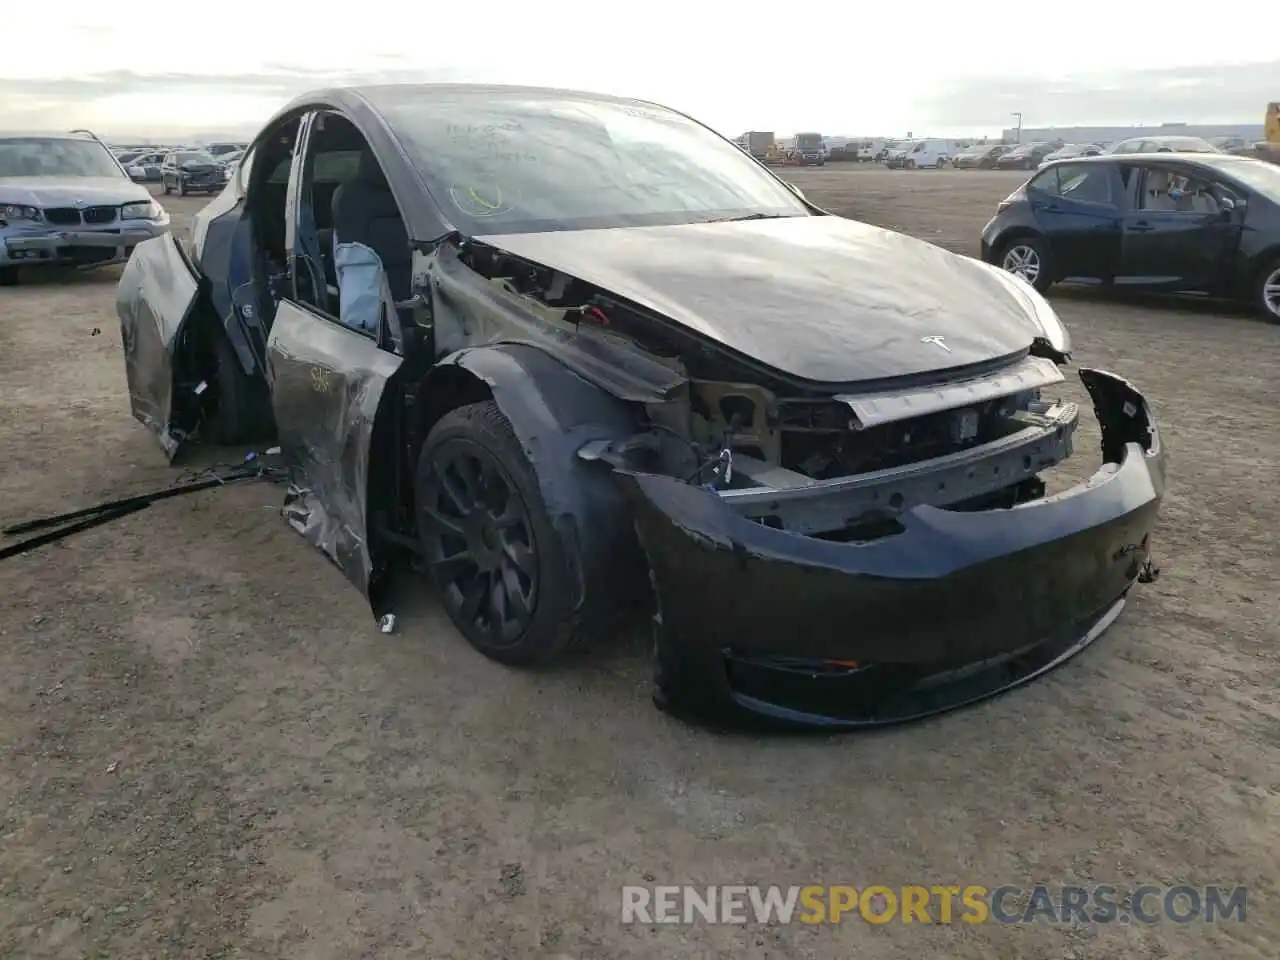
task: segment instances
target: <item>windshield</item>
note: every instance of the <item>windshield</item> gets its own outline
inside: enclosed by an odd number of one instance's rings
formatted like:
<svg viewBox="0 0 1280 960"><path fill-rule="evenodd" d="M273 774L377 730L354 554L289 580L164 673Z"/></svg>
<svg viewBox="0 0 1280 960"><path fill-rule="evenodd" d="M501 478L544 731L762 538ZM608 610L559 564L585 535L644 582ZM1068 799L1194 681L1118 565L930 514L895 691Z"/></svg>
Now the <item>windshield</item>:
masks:
<svg viewBox="0 0 1280 960"><path fill-rule="evenodd" d="M446 216L472 235L685 223L753 215L806 216L808 210L786 186L734 145L687 118L659 107L569 95L551 97L525 91L436 93L428 95L409 89L383 88L374 101L402 142Z"/></svg>
<svg viewBox="0 0 1280 960"><path fill-rule="evenodd" d="M819 148L824 145L823 137L819 134L799 134L797 137L797 147L804 149Z"/></svg>
<svg viewBox="0 0 1280 960"><path fill-rule="evenodd" d="M1280 166L1260 160L1225 158L1226 162L1212 164L1213 168L1253 189L1273 202L1280 203Z"/></svg>
<svg viewBox="0 0 1280 960"><path fill-rule="evenodd" d="M1191 137L1161 138L1153 141L1159 146L1182 152L1219 152L1212 144L1203 139Z"/></svg>
<svg viewBox="0 0 1280 960"><path fill-rule="evenodd" d="M54 137L0 138L0 177L124 177L123 173L114 158L104 146L96 141Z"/></svg>
<svg viewBox="0 0 1280 960"><path fill-rule="evenodd" d="M217 162L211 154L200 152L181 152L176 155L176 159L178 163L187 164L213 164Z"/></svg>

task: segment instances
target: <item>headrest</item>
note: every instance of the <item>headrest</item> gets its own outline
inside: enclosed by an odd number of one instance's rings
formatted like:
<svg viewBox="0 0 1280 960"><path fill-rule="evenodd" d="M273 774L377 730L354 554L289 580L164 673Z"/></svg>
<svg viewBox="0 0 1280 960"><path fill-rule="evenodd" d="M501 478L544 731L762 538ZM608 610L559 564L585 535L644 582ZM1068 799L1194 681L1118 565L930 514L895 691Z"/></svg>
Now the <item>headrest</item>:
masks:
<svg viewBox="0 0 1280 960"><path fill-rule="evenodd" d="M381 167L373 153L368 150L363 150L360 156L357 175L357 179L365 183L383 190L389 189L386 179Z"/></svg>

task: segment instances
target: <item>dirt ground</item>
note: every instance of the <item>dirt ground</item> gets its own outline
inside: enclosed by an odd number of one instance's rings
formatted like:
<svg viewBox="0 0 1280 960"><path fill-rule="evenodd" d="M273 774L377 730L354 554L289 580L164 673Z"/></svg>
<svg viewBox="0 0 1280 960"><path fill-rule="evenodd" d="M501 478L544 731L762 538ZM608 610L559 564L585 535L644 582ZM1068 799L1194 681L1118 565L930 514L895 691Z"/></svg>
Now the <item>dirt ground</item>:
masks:
<svg viewBox="0 0 1280 960"><path fill-rule="evenodd" d="M1183 958L1280 956L1280 723L1276 530L1280 523L1280 393L1274 368L1280 329L1218 304L1114 300L1064 289L1051 297L1074 334L1080 360L1131 377L1154 402L1171 454L1172 483L1155 546L1163 571L1097 644L1051 676L979 707L877 735L776 739L718 736L664 717L649 703L644 631L602 641L582 662L534 675L502 668L470 650L426 596L392 636L377 632L358 593L278 517L279 488L251 484L177 500L0 565L0 958L443 958ZM167 484L174 476L128 409L110 271L46 279L0 292L0 524ZM652 883L873 884L1247 884L1247 922L1179 925L842 924L838 926L622 925L621 885ZM974 253L982 223L1019 179L1002 173L862 170L833 166L792 175L811 198L833 210ZM1080 441L1074 469L1083 475L1097 463L1093 425ZM203 202L167 200L180 223ZM1086 403L1076 382L1063 392Z"/></svg>

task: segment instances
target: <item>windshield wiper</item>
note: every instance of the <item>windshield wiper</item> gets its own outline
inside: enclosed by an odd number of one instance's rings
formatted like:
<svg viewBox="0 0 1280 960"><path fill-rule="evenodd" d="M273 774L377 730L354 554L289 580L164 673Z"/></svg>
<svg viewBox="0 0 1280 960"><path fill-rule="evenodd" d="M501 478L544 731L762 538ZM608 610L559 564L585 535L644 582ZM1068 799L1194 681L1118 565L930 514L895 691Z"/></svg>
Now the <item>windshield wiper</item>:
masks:
<svg viewBox="0 0 1280 960"><path fill-rule="evenodd" d="M739 216L712 219L700 222L709 223L716 223L737 222L768 219L774 219L787 218L791 215L780 214L758 213L760 212Z"/></svg>

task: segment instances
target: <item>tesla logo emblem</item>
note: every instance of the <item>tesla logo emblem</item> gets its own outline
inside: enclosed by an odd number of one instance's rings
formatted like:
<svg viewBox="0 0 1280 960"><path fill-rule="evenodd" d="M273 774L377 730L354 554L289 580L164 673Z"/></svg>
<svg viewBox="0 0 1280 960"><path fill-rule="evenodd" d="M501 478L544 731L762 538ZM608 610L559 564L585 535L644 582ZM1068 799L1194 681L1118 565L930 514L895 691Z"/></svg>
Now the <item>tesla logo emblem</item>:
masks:
<svg viewBox="0 0 1280 960"><path fill-rule="evenodd" d="M927 336L921 338L921 342L935 345L949 353L953 351L946 345L942 336Z"/></svg>

